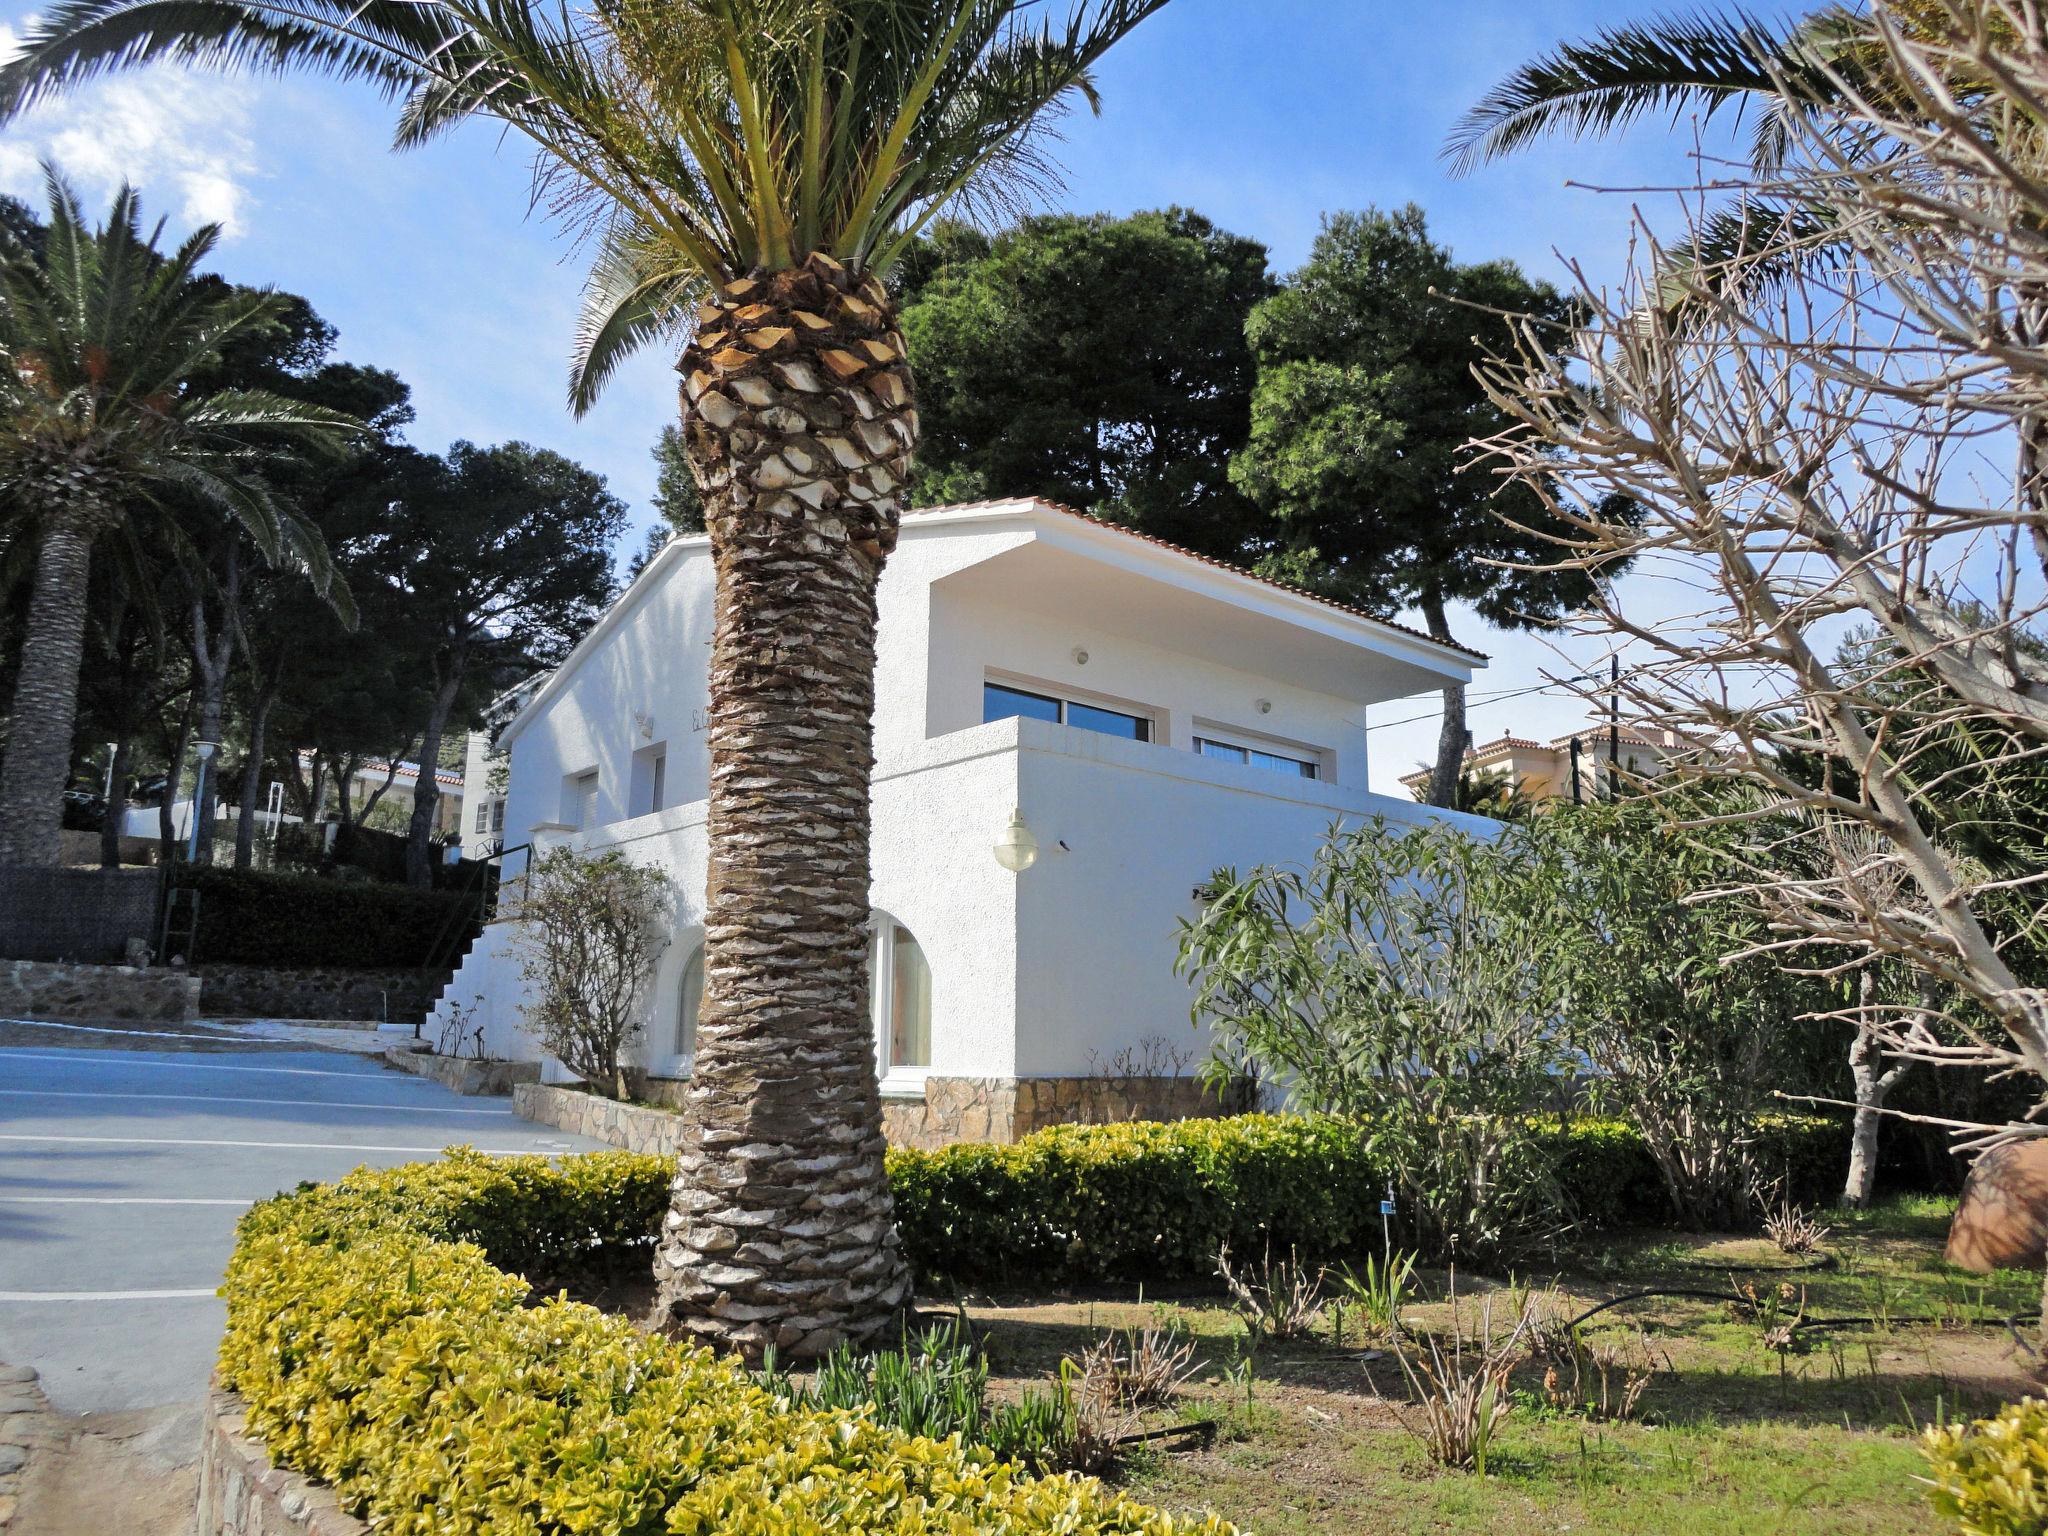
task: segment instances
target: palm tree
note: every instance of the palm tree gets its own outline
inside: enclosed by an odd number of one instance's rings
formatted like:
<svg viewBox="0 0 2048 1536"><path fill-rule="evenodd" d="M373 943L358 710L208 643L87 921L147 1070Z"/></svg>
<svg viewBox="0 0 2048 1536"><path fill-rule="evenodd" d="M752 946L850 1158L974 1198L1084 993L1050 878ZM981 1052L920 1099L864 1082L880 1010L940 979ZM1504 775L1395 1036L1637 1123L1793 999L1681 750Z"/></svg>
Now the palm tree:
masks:
<svg viewBox="0 0 2048 1536"><path fill-rule="evenodd" d="M884 1331L910 1292L888 1193L867 999L868 850L876 580L893 545L918 426L904 344L882 275L941 208L1009 210L1050 175L1039 145L1051 112L1077 95L1093 104L1092 65L1165 0L1075 0L1064 21L1025 22L1026 0L599 0L558 8L526 0L71 0L54 8L0 75L0 120L91 75L156 59L370 77L401 99L397 143L415 145L470 117L494 117L537 147L538 193L588 231L597 244L569 393L584 410L624 356L652 342L681 340L682 422L688 462L702 494L718 584L713 651L706 982L674 1200L657 1260L661 1314L700 1338L803 1356Z"/></svg>
<svg viewBox="0 0 2048 1536"><path fill-rule="evenodd" d="M1882 110L1911 111L1909 94L1896 81L1894 63L1865 6L1826 4L1788 25L1772 25L1743 12L1699 13L1605 28L1587 40L1566 43L1514 70L1458 121L1442 151L1459 175L1553 135L1584 137L1621 133L1647 118L1696 110L1704 121L1728 111L1751 116L1751 166L1763 178L1779 170L1799 134L1842 110L1853 95ZM1671 253L1670 302L1679 303L1697 286L1716 292L1729 283L1754 290L1780 284L1794 272L1842 265L1852 256L1827 209L1813 202L1766 194L1708 211L1683 248ZM1909 37L1937 34L1946 14L1937 0L1891 0L1888 16ZM1882 152L1882 143L1862 124L1849 127L1852 154Z"/></svg>
<svg viewBox="0 0 2048 1536"><path fill-rule="evenodd" d="M218 226L203 226L168 256L156 249L163 225L143 236L137 194L121 187L102 226L91 227L74 193L48 171L49 224L38 245L0 227L0 502L10 523L9 543L35 551L27 624L0 778L0 865L55 865L63 794L68 777L87 615L88 577L94 544L170 498L209 506L240 522L269 558L296 558L326 586L324 553L317 540L277 505L258 473L267 456L258 441L281 434L316 445L335 442L359 425L344 415L252 390L201 392L187 386L224 343L270 323L276 300L260 291L232 293L195 280L196 267L217 242Z"/></svg>
<svg viewBox="0 0 2048 1536"><path fill-rule="evenodd" d="M1839 97L1834 71L1860 81L1871 51L1868 17L1846 7L1830 5L1787 27L1775 27L1742 13L1696 14L1606 28L1587 40L1567 43L1516 69L1459 120L1443 151L1461 174L1553 134L1591 136L1619 132L1648 116L1669 114L1674 120L1690 107L1709 119L1727 109L1753 114L1752 159L1761 167L1777 163L1787 148L1796 118Z"/></svg>

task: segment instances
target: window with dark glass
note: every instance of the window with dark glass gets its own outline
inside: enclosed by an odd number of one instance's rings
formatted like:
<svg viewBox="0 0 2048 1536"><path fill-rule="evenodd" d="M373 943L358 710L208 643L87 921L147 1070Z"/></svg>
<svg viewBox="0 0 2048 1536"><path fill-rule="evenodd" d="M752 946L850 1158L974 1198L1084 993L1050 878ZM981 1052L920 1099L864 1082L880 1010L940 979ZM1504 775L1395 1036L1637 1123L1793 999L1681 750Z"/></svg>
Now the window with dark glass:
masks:
<svg viewBox="0 0 2048 1536"><path fill-rule="evenodd" d="M1019 716L1059 723L1128 740L1144 742L1151 740L1152 722L1148 718L1087 703L1033 692L1001 683L987 682L984 686L984 722Z"/></svg>
<svg viewBox="0 0 2048 1536"><path fill-rule="evenodd" d="M1315 761L1221 740L1197 736L1194 749L1201 755L1239 762L1305 779L1319 778L1319 766Z"/></svg>
<svg viewBox="0 0 2048 1536"><path fill-rule="evenodd" d="M1059 723L1061 715L1061 702L1056 698L990 682L984 684L984 723L1018 716Z"/></svg>

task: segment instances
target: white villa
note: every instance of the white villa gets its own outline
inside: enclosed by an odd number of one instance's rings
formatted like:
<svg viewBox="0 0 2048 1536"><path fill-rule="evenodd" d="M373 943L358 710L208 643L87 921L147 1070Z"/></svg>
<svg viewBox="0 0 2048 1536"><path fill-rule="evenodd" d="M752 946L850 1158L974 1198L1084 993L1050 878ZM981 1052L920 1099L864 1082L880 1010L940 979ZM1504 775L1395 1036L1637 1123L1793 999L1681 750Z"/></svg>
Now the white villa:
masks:
<svg viewBox="0 0 2048 1536"><path fill-rule="evenodd" d="M1484 657L1043 501L1013 499L910 513L881 583L872 862L876 1047L891 1138L919 1144L1020 1135L1054 1120L1204 1112L1191 1073L1206 1049L1174 969L1177 921L1199 912L1200 890L1216 868L1305 860L1334 822L1378 815L1406 824L1447 814L1369 789L1367 715L1372 705L1470 678ZM673 875L679 922L652 989L641 1057L652 1097L688 1073L700 985L708 772L706 721L714 578L707 539L674 538L499 735L509 758L503 843L622 850ZM489 1055L530 1060L542 1054L520 1019L522 981L509 942L515 912L486 929L442 999L477 1006ZM1016 873L997 857L1015 811L1037 856Z"/></svg>

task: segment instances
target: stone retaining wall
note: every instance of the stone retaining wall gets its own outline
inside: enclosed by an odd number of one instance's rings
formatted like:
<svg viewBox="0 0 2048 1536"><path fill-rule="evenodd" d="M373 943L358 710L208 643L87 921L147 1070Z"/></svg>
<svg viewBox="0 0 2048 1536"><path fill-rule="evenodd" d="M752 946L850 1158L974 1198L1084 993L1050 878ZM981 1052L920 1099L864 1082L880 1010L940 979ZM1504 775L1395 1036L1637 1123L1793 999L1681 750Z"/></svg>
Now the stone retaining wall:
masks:
<svg viewBox="0 0 2048 1536"><path fill-rule="evenodd" d="M368 1536L369 1526L342 1511L332 1491L296 1473L273 1467L262 1444L247 1435L242 1402L230 1392L211 1390L204 1410L197 1507L197 1536Z"/></svg>
<svg viewBox="0 0 2048 1536"><path fill-rule="evenodd" d="M540 1063L452 1057L401 1047L391 1047L383 1054L387 1064L434 1081L461 1095L474 1096L511 1094L519 1084L538 1084L540 1072Z"/></svg>
<svg viewBox="0 0 2048 1536"><path fill-rule="evenodd" d="M333 968L278 969L234 964L203 963L191 969L202 980L201 1006L206 1017L350 1020L410 1023L422 1021L447 980L446 972L424 979L416 969L368 970Z"/></svg>
<svg viewBox="0 0 2048 1536"><path fill-rule="evenodd" d="M528 1120L562 1129L635 1152L671 1155L676 1152L680 1121L674 1111L609 1100L573 1087L526 1082L512 1088L514 1113Z"/></svg>
<svg viewBox="0 0 2048 1536"><path fill-rule="evenodd" d="M1052 1124L1205 1118L1234 1112L1209 1094L1198 1080L1184 1077L1050 1078L1025 1079L928 1077L921 1096L884 1097L884 1130L890 1144L929 1149L960 1142L1011 1142ZM673 1153L677 1148L677 1118L671 1109L611 1101L572 1087L524 1083L513 1089L515 1111L526 1118L639 1152ZM666 1079L634 1084L638 1096L672 1102L680 1085Z"/></svg>
<svg viewBox="0 0 2048 1536"><path fill-rule="evenodd" d="M185 1022L198 1017L200 992L199 979L170 969L17 960L0 962L0 1016L60 1020L125 1020L159 1022Z"/></svg>

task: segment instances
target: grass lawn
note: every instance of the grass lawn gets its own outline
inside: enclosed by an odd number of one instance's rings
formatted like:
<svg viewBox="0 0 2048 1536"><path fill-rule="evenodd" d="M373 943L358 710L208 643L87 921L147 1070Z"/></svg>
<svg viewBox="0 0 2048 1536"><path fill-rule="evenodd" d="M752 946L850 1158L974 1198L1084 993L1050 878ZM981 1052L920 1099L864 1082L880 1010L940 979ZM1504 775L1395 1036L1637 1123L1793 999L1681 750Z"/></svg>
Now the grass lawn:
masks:
<svg viewBox="0 0 2048 1536"><path fill-rule="evenodd" d="M1311 1339L1246 1348L1238 1321L1221 1294L966 1297L967 1310L985 1336L1000 1392L1038 1385L1111 1328L1184 1327L1197 1344L1197 1367L1172 1403L1144 1414L1140 1427L1213 1422L1206 1447L1139 1449L1111 1477L1137 1496L1173 1508L1211 1507L1259 1533L1592 1532L1687 1536L1930 1531L1915 1435L1936 1417L1982 1414L2026 1391L2029 1364L1994 1318L2039 1316L2040 1276L2012 1271L1984 1279L1947 1268L1938 1258L1952 1204L1912 1198L1866 1213L1835 1213L1820 1259L1792 1260L1761 1239L1618 1234L1565 1259L1555 1275L1459 1277L1458 1321L1469 1340L1489 1304L1497 1328L1516 1314L1525 1291L1560 1318L1630 1290L1672 1288L1711 1292L1710 1297L1645 1299L1603 1313L1583 1330L1588 1345L1623 1348L1655 1366L1628 1422L1548 1405L1542 1361L1515 1370L1516 1406L1498 1438L1486 1475L1437 1471L1403 1421L1407 1392L1400 1367L1349 1319L1341 1347L1326 1307ZM1763 1327L1731 1301L1738 1285L1782 1301L1783 1316L1869 1320L1799 1335L1811 1348L1782 1357L1762 1342ZM1422 1275L1422 1299L1401 1312L1410 1333L1448 1339L1453 1316L1443 1272Z"/></svg>

